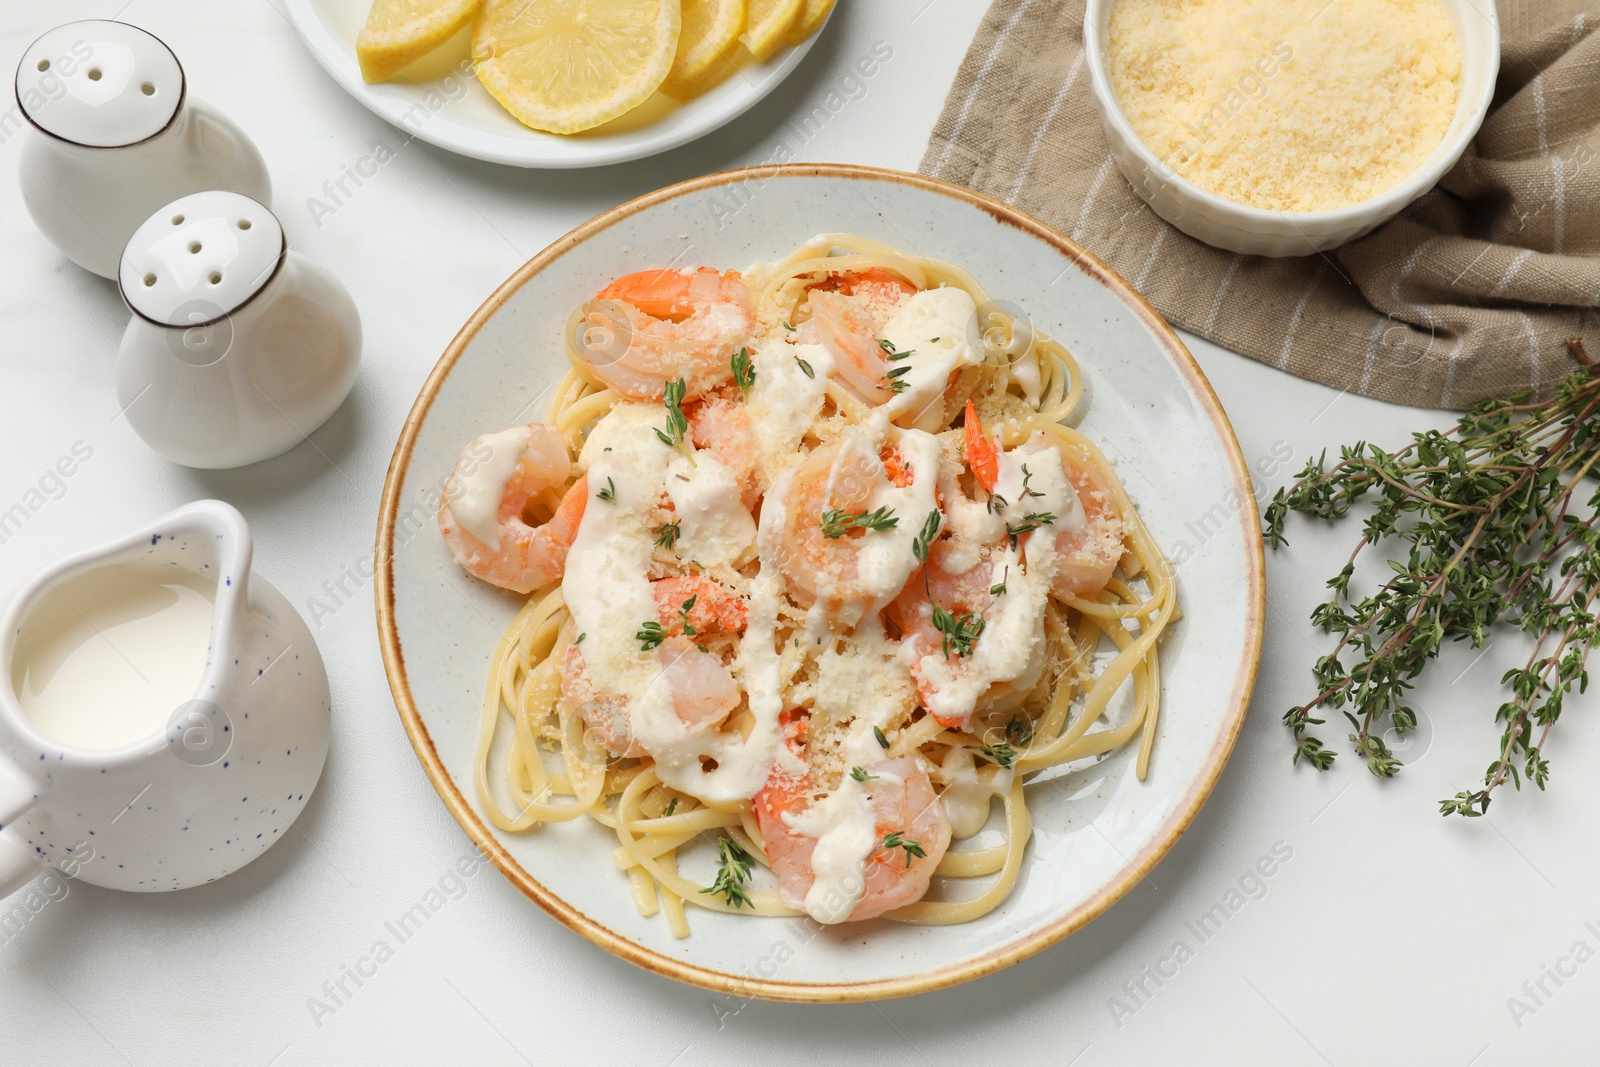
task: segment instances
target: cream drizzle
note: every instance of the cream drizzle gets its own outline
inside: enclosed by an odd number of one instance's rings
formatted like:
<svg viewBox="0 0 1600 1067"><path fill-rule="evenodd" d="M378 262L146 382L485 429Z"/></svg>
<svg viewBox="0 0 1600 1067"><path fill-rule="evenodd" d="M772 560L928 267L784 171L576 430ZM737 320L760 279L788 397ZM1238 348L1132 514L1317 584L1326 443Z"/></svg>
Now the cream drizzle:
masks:
<svg viewBox="0 0 1600 1067"><path fill-rule="evenodd" d="M522 461L530 438L530 427L524 425L476 438L466 452L476 458L486 451L489 455L465 471L462 463L452 474L446 493L451 512L462 529L491 549L499 548L499 514L507 483Z"/></svg>

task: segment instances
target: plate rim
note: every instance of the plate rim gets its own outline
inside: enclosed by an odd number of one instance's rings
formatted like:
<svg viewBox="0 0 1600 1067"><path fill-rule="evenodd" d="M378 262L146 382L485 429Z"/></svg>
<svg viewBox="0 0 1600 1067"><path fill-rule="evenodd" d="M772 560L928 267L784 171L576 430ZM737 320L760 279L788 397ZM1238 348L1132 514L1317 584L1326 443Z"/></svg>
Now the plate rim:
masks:
<svg viewBox="0 0 1600 1067"><path fill-rule="evenodd" d="M746 113L772 93L796 70L832 20L833 11L808 39L786 48L768 81L740 99L723 114L713 114L704 126L689 126L678 135L612 144L602 140L583 142L581 138L565 138L566 145L589 144L592 150L567 158L534 157L512 150L471 146L431 128L433 123L424 123L416 130L405 127L399 115L391 114L388 101L367 91L368 83L351 78L314 38L314 32L330 39L333 33L316 11L316 0L284 0L284 10L303 47L340 89L386 123L419 140L462 157L523 169L573 170L632 162L677 149L711 134ZM523 132L551 136L559 136L523 127ZM535 139L527 144L535 147L543 143ZM396 109L409 114L410 106ZM679 106L692 105L692 99Z"/></svg>
<svg viewBox="0 0 1600 1067"><path fill-rule="evenodd" d="M1185 832L1212 791L1233 750L1249 706L1259 668L1265 631L1265 566L1257 502L1249 472L1232 425L1206 376L1170 325L1138 292L1100 259L1046 224L1003 202L955 184L917 174L852 164L791 163L722 171L666 186L610 209L564 234L517 269L470 317L435 364L406 417L386 475L380 507L375 552L380 563L374 583L377 629L385 673L404 729L431 784L474 845L518 890L571 930L609 952L648 971L718 993L776 1001L806 1003L853 1003L890 999L943 989L999 971L1053 946L1104 913L1149 873ZM860 982L795 982L738 975L670 957L624 936L578 910L527 872L501 844L451 778L412 697L394 614L393 543L403 484L421 426L446 379L479 331L513 294L567 252L644 209L711 188L777 176L879 181L905 185L962 201L1055 247L1111 292L1149 329L1202 405L1222 443L1241 503L1238 518L1244 531L1248 568L1246 646L1229 698L1229 708L1195 781L1147 844L1089 899L1044 926L976 957L910 975Z"/></svg>

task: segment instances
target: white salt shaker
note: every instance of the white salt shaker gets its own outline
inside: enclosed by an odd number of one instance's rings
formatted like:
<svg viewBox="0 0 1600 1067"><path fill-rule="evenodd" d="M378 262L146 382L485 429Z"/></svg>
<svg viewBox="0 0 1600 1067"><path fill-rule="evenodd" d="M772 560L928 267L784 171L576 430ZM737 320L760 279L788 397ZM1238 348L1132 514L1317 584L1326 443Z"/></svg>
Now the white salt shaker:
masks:
<svg viewBox="0 0 1600 1067"><path fill-rule="evenodd" d="M188 95L184 71L173 52L159 39L134 25L104 20L67 23L44 34L25 51L16 74L16 95L21 112L32 126L20 160L21 188L30 213L44 235L74 262L103 277L116 279L120 254L128 238L153 210L185 194L206 189L231 189L270 203L270 179L261 154L241 129L214 108Z"/></svg>
<svg viewBox="0 0 1600 1067"><path fill-rule="evenodd" d="M232 468L271 458L299 444L335 412L353 385L361 355L362 331L358 312L345 286L323 268L288 248L281 222L262 204L236 192L210 191L185 196L161 208L133 233L123 253L119 281L123 297L134 314L120 344L115 370L117 400L131 426L152 448L178 463L199 468Z"/></svg>

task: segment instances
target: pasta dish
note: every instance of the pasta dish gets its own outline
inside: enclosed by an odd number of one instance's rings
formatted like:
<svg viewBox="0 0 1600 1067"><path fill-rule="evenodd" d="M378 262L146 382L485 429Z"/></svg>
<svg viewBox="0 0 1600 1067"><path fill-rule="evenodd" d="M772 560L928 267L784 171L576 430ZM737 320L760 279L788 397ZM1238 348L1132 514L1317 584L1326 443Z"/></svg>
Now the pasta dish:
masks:
<svg viewBox="0 0 1600 1067"><path fill-rule="evenodd" d="M575 311L565 333L572 366L555 389L546 421L487 434L469 443L446 486L438 524L455 561L474 577L528 598L491 655L475 771L478 799L488 819L507 832L590 818L616 834L612 861L629 880L637 907L687 936L687 906L755 916L806 915L827 925L879 917L924 925L965 922L995 909L1014 887L1031 833L1027 784L1053 769L1137 744L1136 774L1145 778L1161 705L1158 639L1178 613L1174 576L1101 450L1073 426L1084 384L1071 353L992 300L961 268L849 235L829 234L745 271L664 268L620 277Z"/></svg>

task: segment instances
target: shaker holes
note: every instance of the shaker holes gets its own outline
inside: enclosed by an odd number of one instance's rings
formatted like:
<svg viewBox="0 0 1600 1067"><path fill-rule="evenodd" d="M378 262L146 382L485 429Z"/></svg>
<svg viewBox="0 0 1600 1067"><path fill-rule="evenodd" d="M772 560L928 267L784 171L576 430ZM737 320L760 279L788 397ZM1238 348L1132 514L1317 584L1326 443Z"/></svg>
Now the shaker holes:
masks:
<svg viewBox="0 0 1600 1067"><path fill-rule="evenodd" d="M50 66L50 61L47 59L40 59L37 65L37 69L41 72L49 71Z"/></svg>
<svg viewBox="0 0 1600 1067"><path fill-rule="evenodd" d="M219 272L212 272L209 276L209 280L212 285L217 285L221 283L223 275Z"/></svg>
<svg viewBox="0 0 1600 1067"><path fill-rule="evenodd" d="M189 244L188 249L191 254L198 254L202 248L201 242L195 241Z"/></svg>
<svg viewBox="0 0 1600 1067"><path fill-rule="evenodd" d="M153 96L157 92L155 87L152 83L146 82L141 85L141 92L147 96Z"/></svg>
<svg viewBox="0 0 1600 1067"><path fill-rule="evenodd" d="M149 273L143 276L143 282L146 287L153 287L156 283L157 279L156 275L152 273Z"/></svg>
<svg viewBox="0 0 1600 1067"><path fill-rule="evenodd" d="M171 224L175 226L181 225L185 221L185 216L181 214L177 214L172 217Z"/></svg>
<svg viewBox="0 0 1600 1067"><path fill-rule="evenodd" d="M237 225L240 230L248 230L251 228L252 224L251 220L247 219L242 219L238 221Z"/></svg>
<svg viewBox="0 0 1600 1067"><path fill-rule="evenodd" d="M90 68L87 73L87 77L92 81L97 81L101 80L102 74L101 70L98 68Z"/></svg>

